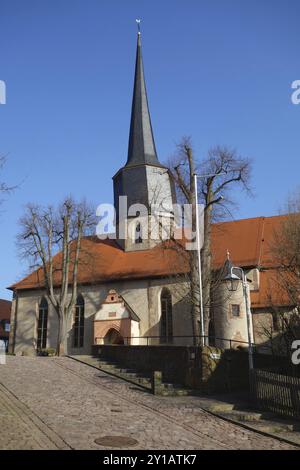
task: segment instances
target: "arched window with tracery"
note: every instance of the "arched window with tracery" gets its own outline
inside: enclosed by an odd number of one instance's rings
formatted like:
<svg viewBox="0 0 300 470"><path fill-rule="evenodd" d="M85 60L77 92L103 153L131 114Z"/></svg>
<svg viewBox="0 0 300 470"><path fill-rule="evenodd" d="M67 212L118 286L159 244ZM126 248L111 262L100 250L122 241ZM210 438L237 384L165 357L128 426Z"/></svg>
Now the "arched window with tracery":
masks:
<svg viewBox="0 0 300 470"><path fill-rule="evenodd" d="M38 350L47 348L47 339L48 317L48 303L45 297L43 297L39 305L38 319L37 330L37 348Z"/></svg>
<svg viewBox="0 0 300 470"><path fill-rule="evenodd" d="M160 300L161 306L160 330L160 339L162 343L168 343L172 342L173 338L173 329L172 306L172 299L171 294L169 290L164 288L162 291Z"/></svg>
<svg viewBox="0 0 300 470"><path fill-rule="evenodd" d="M82 294L78 295L75 307L74 329L74 347L77 348L82 348L84 345L84 300Z"/></svg>

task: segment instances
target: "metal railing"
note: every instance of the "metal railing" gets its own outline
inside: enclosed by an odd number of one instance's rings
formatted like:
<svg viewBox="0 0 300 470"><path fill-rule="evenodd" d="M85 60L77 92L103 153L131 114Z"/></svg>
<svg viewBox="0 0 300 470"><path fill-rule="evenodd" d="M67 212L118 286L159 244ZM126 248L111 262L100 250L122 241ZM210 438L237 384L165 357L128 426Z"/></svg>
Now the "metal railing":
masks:
<svg viewBox="0 0 300 470"><path fill-rule="evenodd" d="M195 346L201 344L201 339L204 338L204 345L224 349L229 349L248 348L248 342L244 341L218 337L214 337L206 335L192 336L194 335L176 335L167 337L156 335L146 335L144 336L140 336L120 337L120 342L114 344L125 345L136 345L151 346L158 345L156 346L172 345ZM107 342L107 338L105 337L95 337L95 345L99 345L112 344ZM256 344L251 344L254 349Z"/></svg>

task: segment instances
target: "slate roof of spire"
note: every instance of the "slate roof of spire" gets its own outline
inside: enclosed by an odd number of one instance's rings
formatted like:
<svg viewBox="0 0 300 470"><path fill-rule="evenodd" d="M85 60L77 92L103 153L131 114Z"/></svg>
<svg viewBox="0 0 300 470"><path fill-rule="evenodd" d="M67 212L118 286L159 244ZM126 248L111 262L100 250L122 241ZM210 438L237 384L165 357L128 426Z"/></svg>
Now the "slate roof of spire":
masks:
<svg viewBox="0 0 300 470"><path fill-rule="evenodd" d="M131 119L128 152L126 167L134 165L147 164L162 166L159 162L156 151L148 103L145 81L142 56L141 43L141 35L139 31L137 41L137 46L135 72L133 98L132 102Z"/></svg>

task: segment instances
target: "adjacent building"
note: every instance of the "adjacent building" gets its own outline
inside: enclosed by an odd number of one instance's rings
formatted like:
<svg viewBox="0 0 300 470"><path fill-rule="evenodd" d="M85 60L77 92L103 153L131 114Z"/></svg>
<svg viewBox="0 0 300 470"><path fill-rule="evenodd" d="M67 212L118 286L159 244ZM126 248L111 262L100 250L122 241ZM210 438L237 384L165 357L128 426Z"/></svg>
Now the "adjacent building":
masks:
<svg viewBox="0 0 300 470"><path fill-rule="evenodd" d="M0 341L3 341L7 350L8 345L10 329L10 324L11 310L12 302L4 299L0 299Z"/></svg>

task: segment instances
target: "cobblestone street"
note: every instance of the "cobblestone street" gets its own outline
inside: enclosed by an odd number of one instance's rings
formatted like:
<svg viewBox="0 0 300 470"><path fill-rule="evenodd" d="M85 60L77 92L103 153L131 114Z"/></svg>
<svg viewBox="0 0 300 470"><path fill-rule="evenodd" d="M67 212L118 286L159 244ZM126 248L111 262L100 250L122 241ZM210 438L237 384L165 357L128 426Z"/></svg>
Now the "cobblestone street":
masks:
<svg viewBox="0 0 300 470"><path fill-rule="evenodd" d="M200 449L293 449L292 446L272 438L263 436L222 420L209 414L200 408L196 397L155 397L129 384L90 367L67 358L46 358L12 357L8 356L6 365L0 365L0 449L104 449L93 441L103 436L121 436L134 438L139 442L133 449L173 449L177 450Z"/></svg>

